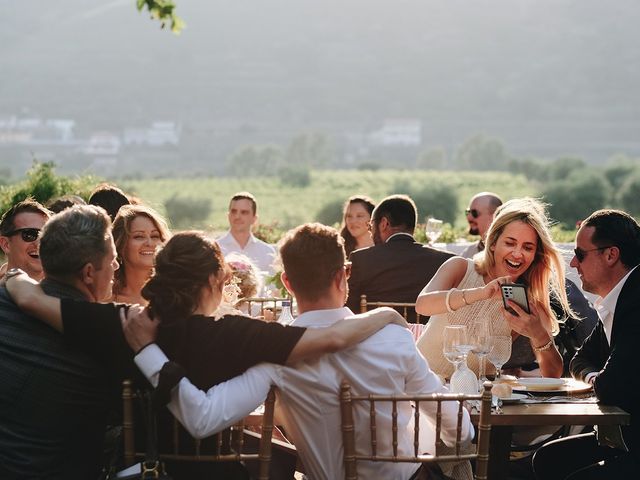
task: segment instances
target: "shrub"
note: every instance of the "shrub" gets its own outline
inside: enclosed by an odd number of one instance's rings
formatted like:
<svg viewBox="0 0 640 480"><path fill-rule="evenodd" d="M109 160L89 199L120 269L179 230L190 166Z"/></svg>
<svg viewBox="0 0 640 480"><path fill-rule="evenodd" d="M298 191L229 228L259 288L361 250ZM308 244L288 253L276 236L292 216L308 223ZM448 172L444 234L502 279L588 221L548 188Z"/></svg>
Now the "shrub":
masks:
<svg viewBox="0 0 640 480"><path fill-rule="evenodd" d="M334 199L327 203L316 213L315 217L316 221L329 226L333 226L337 223L340 223L342 220L342 210L344 201L339 199Z"/></svg>
<svg viewBox="0 0 640 480"><path fill-rule="evenodd" d="M253 232L254 236L263 241L270 244L277 244L284 234L285 233L283 229L279 224L279 222L275 221L269 224L258 224L254 227Z"/></svg>
<svg viewBox="0 0 640 480"><path fill-rule="evenodd" d="M174 195L164 202L165 211L172 226L176 228L192 228L206 220L211 212L211 200L206 198L182 197Z"/></svg>
<svg viewBox="0 0 640 480"><path fill-rule="evenodd" d="M43 204L54 198L68 194L75 194L87 199L94 186L98 183L96 179L90 176L80 177L74 179L54 174L55 166L54 162L40 163L36 161L28 172L25 180L9 186L0 187L0 211L5 212L13 205L30 197Z"/></svg>
<svg viewBox="0 0 640 480"><path fill-rule="evenodd" d="M430 185L419 190L415 189L410 195L415 202L418 209L418 217L420 221L429 216L441 219L449 223L454 223L457 215L459 215L457 194L452 188L446 185L438 184L440 185Z"/></svg>
<svg viewBox="0 0 640 480"><path fill-rule="evenodd" d="M279 171L280 180L282 184L300 188L309 186L311 183L311 173L309 167L301 165L289 165L281 168Z"/></svg>
<svg viewBox="0 0 640 480"><path fill-rule="evenodd" d="M607 181L595 172L575 172L565 180L553 182L541 192L545 201L550 204L549 211L551 217L569 228L574 228L577 221L585 218L594 211L602 208L607 204L609 186Z"/></svg>

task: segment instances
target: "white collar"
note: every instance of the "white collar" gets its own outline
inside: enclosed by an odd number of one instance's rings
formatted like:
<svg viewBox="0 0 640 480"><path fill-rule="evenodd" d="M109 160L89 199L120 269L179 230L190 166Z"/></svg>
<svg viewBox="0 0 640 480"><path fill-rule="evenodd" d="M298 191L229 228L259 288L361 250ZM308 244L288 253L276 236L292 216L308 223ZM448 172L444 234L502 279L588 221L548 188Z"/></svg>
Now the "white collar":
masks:
<svg viewBox="0 0 640 480"><path fill-rule="evenodd" d="M347 307L339 307L341 308L316 310L306 312L298 316L292 323L292 325L303 327L316 326L329 326L348 316L352 316L353 312Z"/></svg>
<svg viewBox="0 0 640 480"><path fill-rule="evenodd" d="M638 266L636 266L628 272L609 292L605 297L598 297L594 305L600 318L603 319L607 317L607 315L614 313L619 296L626 281L630 275Z"/></svg>
<svg viewBox="0 0 640 480"><path fill-rule="evenodd" d="M385 242L386 243L387 243L394 237L401 235L405 235L411 238L412 239L414 239L413 235L410 234L406 232L397 232L389 236Z"/></svg>

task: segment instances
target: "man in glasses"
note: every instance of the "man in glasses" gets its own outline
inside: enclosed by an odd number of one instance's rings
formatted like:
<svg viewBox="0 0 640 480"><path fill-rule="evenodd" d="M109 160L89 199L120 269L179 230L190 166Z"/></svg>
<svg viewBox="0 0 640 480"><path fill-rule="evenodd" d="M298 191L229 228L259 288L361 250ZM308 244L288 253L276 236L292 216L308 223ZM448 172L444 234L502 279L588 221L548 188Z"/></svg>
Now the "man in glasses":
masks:
<svg viewBox="0 0 640 480"><path fill-rule="evenodd" d="M503 203L501 199L497 194L490 192L481 192L474 196L465 212L469 228L469 234L474 235L479 235L480 239L466 248L461 255L463 258L471 258L477 253L484 250L484 240L487 232L493 220L495 211Z"/></svg>
<svg viewBox="0 0 640 480"><path fill-rule="evenodd" d="M36 280L42 280L43 272L39 254L39 239L40 231L50 216L50 212L42 204L30 199L15 204L4 214L0 223L0 246L7 258L6 269L19 268Z"/></svg>
<svg viewBox="0 0 640 480"><path fill-rule="evenodd" d="M576 247L570 265L578 271L583 289L599 296L595 305L600 320L571 361L570 370L574 378L593 384L595 392L601 403L618 406L631 414L631 426L623 428L623 438L629 451L625 451L623 442L619 441L612 447L603 441L604 432L583 434L551 442L536 453L534 467L537 477L546 479L565 478L572 472L571 478L635 478L640 468L636 453L640 439L640 420L637 416L639 403L637 393L640 389L640 374L637 367L637 351L640 345L640 271L637 267L640 263L640 226L636 220L625 212L607 209L597 211L583 221L576 235Z"/></svg>

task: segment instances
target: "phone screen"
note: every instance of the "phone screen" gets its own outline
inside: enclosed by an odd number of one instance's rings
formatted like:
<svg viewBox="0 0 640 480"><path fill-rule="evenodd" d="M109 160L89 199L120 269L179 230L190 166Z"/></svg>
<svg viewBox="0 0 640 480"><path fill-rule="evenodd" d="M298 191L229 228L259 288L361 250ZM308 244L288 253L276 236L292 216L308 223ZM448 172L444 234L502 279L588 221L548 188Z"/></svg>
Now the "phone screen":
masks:
<svg viewBox="0 0 640 480"><path fill-rule="evenodd" d="M519 284L503 284L501 286L503 302L506 310L510 311L514 315L517 313L508 304L508 299L519 305L526 313L530 313L527 294L525 285Z"/></svg>

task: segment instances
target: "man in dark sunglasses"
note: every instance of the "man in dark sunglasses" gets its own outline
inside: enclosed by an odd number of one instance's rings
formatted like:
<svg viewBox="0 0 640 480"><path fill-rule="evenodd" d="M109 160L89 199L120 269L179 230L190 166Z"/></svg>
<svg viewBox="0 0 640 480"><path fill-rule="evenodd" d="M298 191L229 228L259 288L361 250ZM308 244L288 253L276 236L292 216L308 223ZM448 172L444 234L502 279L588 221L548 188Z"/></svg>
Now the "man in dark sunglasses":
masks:
<svg viewBox="0 0 640 480"><path fill-rule="evenodd" d="M487 232L493 220L496 209L502 204L502 200L497 194L490 192L482 192L475 195L471 200L469 206L465 211L466 216L469 227L469 233L472 235L479 235L480 239L465 249L461 255L462 257L471 258L477 253L484 250L484 240Z"/></svg>
<svg viewBox="0 0 640 480"><path fill-rule="evenodd" d="M637 393L640 389L640 377L637 366L640 329L640 227L636 220L625 212L614 210L599 210L583 221L576 235L576 247L570 265L578 271L584 290L598 295L595 305L599 320L592 332L572 359L569 369L573 377L593 385L595 393L601 403L617 406L631 414L631 426L622 427L622 438L618 431L605 431L601 426L597 436L594 432L569 437L549 443L536 453L533 463L537 478L636 478L640 467L638 452L640 441L640 411Z"/></svg>
<svg viewBox="0 0 640 480"><path fill-rule="evenodd" d="M0 246L7 258L6 269L19 268L25 271L28 275L37 280L42 280L43 272L39 254L39 239L40 231L50 216L50 212L42 204L30 199L15 204L4 214L0 223Z"/></svg>

